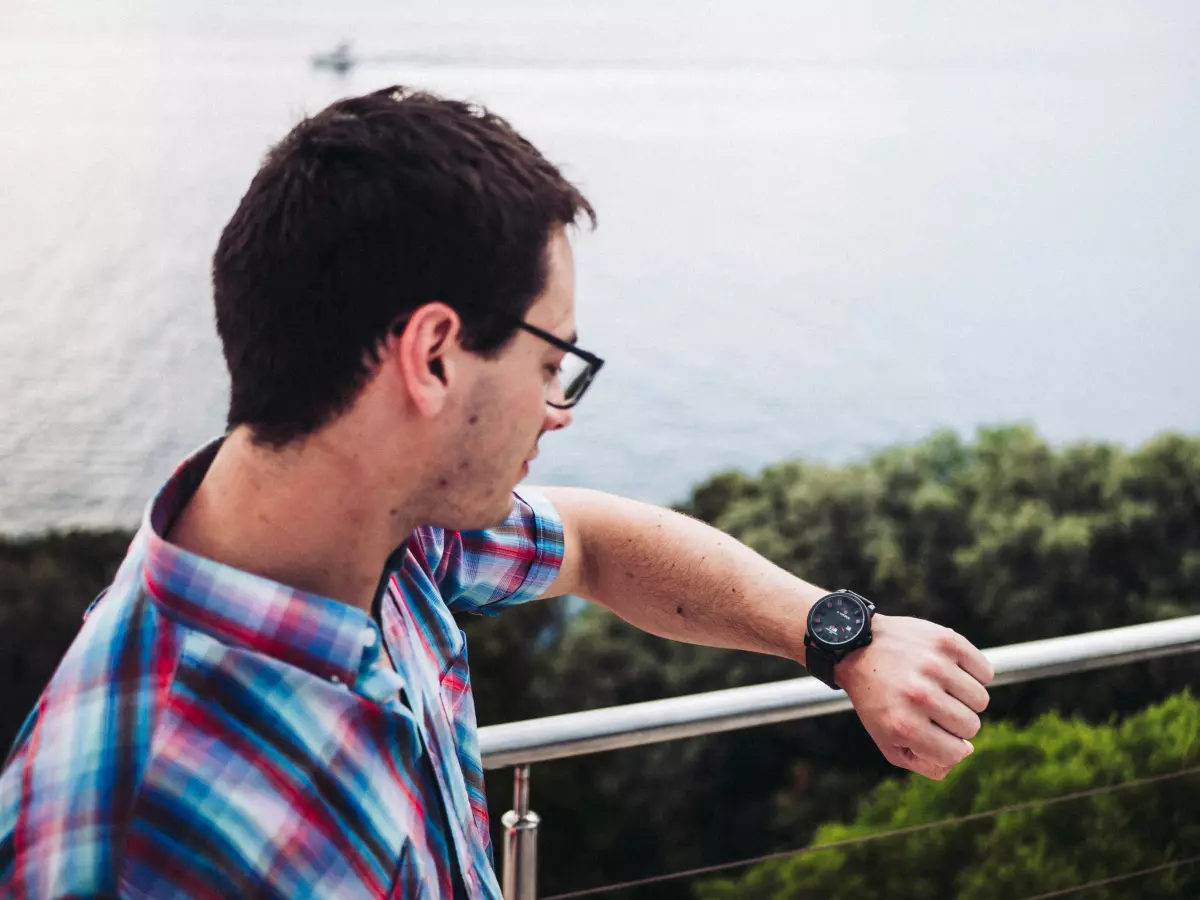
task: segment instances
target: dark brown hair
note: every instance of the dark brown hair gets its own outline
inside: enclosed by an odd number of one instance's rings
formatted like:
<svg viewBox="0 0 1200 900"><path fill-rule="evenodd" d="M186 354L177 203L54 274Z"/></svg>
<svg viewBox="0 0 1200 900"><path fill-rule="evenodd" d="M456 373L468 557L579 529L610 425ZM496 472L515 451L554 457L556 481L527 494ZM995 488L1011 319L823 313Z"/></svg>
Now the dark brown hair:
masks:
<svg viewBox="0 0 1200 900"><path fill-rule="evenodd" d="M463 347L486 357L500 352L515 332L512 316L523 316L546 284L546 249L552 231L585 215L595 224L595 212L580 192L503 119L481 107L399 87L390 87L367 95L341 100L300 123L270 151L219 241L212 263L216 321L232 383L227 426L250 425L255 440L278 448L309 434L349 407L369 376L380 343L390 326L427 302L442 301L458 311L463 320Z"/></svg>

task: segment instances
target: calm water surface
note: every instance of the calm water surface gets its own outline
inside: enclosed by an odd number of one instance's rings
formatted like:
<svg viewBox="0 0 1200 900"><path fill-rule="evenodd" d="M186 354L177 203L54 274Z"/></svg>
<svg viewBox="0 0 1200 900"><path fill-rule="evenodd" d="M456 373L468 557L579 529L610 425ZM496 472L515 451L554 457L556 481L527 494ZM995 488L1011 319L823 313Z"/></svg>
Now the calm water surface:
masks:
<svg viewBox="0 0 1200 900"><path fill-rule="evenodd" d="M839 461L946 426L969 432L978 424L1028 419L1055 441L1084 438L1136 443L1164 429L1200 432L1200 5L1193 2L954 3L630 2L342 2L167 4L19 3L0 30L0 198L0 531L134 523L148 495L182 455L221 429L227 384L211 320L208 265L215 242L267 146L300 117L340 96L401 82L481 100L511 119L589 193L602 226L577 240L581 342L610 361L570 431L545 439L533 480L591 485L659 502L677 499L707 473L798 456ZM307 57L349 37L367 61L342 78L310 68Z"/></svg>

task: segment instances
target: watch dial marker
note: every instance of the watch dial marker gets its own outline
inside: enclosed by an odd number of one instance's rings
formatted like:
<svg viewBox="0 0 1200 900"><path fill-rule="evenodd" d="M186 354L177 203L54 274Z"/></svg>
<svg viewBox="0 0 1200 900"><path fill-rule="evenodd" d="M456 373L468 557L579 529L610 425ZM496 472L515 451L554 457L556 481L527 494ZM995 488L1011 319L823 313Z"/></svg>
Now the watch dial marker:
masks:
<svg viewBox="0 0 1200 900"><path fill-rule="evenodd" d="M865 624L865 613L857 601L843 595L833 595L820 601L810 614L810 624L813 634L819 637L822 642L831 645L847 644L862 634Z"/></svg>

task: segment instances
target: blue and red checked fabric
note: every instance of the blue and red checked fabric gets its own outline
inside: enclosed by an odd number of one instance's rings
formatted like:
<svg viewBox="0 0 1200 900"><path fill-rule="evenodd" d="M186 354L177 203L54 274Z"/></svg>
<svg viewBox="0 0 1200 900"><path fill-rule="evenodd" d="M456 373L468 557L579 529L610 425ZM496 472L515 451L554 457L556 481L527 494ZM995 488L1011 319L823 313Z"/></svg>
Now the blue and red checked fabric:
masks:
<svg viewBox="0 0 1200 900"><path fill-rule="evenodd" d="M536 492L522 489L505 524L472 534L419 528L393 558L379 606L383 632L364 611L194 556L162 538L200 482L220 444L215 441L183 464L151 504L113 584L94 606L17 740L0 777L0 897L357 897L451 898L457 888L471 898L500 898L492 858L466 646L451 612L490 612L540 596L558 573L563 553L562 525L551 504Z"/></svg>

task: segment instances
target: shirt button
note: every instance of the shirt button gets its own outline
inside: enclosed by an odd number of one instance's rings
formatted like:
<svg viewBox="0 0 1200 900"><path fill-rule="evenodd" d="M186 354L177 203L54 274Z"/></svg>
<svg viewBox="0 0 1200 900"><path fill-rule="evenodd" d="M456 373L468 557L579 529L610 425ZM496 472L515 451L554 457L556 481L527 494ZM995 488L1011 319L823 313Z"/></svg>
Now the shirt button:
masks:
<svg viewBox="0 0 1200 900"><path fill-rule="evenodd" d="M373 647L376 642L376 631L372 628L366 628L362 633L362 642L365 647Z"/></svg>
<svg viewBox="0 0 1200 900"><path fill-rule="evenodd" d="M342 684L341 678L335 674L330 676L331 683L336 684Z"/></svg>

